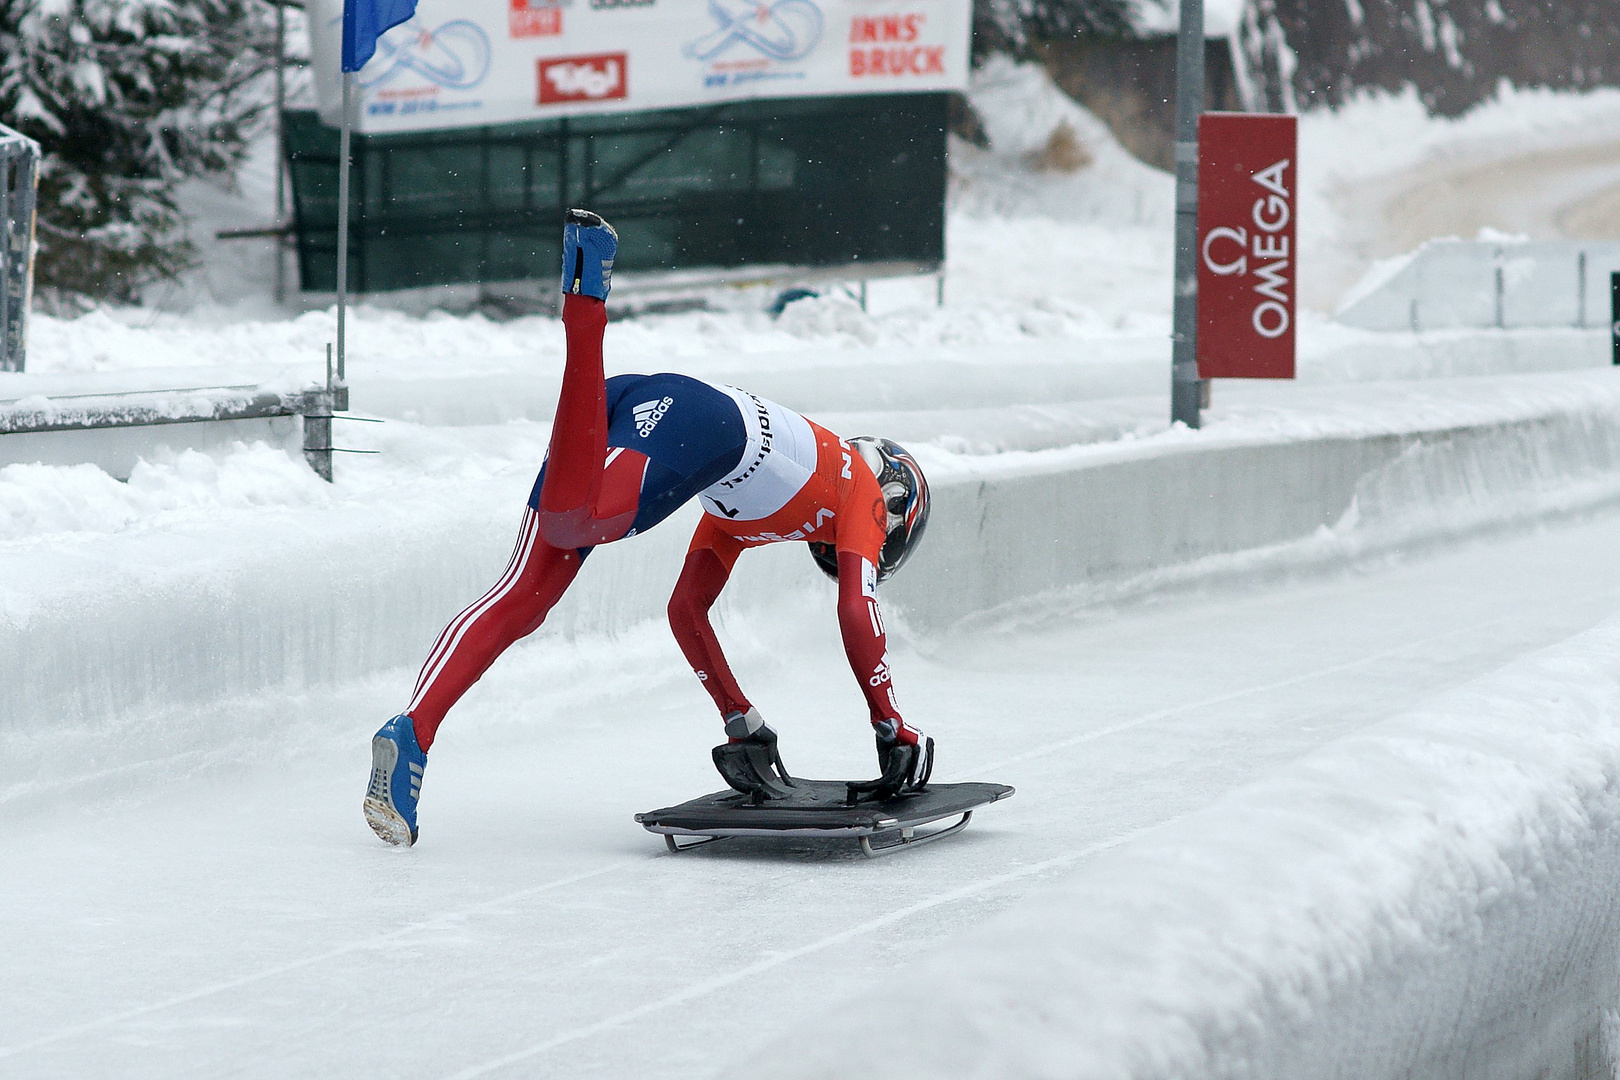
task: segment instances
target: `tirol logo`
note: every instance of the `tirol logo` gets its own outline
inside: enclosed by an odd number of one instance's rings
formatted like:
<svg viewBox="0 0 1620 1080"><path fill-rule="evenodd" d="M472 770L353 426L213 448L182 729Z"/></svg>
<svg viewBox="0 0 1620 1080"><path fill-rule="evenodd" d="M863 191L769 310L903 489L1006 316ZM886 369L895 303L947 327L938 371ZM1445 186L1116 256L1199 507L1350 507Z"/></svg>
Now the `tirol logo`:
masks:
<svg viewBox="0 0 1620 1080"><path fill-rule="evenodd" d="M633 408L633 418L640 437L645 438L649 437L673 403L673 398L667 396L659 400L645 402Z"/></svg>
<svg viewBox="0 0 1620 1080"><path fill-rule="evenodd" d="M627 54L619 53L544 59L538 60L538 103L544 104L625 99L628 93Z"/></svg>

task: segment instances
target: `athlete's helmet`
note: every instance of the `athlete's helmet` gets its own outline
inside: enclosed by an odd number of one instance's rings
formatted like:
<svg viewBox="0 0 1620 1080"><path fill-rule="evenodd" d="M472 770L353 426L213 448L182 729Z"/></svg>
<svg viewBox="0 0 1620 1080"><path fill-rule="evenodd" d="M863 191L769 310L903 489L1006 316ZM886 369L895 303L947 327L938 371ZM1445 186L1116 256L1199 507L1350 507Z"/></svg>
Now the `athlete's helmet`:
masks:
<svg viewBox="0 0 1620 1080"><path fill-rule="evenodd" d="M906 450L891 440L868 436L847 439L870 467L882 490L887 516L886 539L881 550L877 570L877 580L880 584L895 574L908 558L925 531L930 509L930 496L927 481L915 458ZM817 565L833 579L837 580L837 558L835 545L812 541L809 546Z"/></svg>

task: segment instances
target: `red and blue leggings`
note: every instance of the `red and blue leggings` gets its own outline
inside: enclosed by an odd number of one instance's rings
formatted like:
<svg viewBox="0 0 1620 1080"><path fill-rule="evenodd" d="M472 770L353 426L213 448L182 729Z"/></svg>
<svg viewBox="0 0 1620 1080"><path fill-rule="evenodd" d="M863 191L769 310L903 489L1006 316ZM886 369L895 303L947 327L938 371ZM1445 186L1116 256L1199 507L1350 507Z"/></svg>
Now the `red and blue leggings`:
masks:
<svg viewBox="0 0 1620 1080"><path fill-rule="evenodd" d="M675 374L617 376L604 381L602 343L608 317L602 300L570 294L563 300L567 358L547 459L538 476L512 557L498 583L444 627L424 663L409 708L422 749L429 748L446 713L507 647L540 627L594 546L645 531L738 465L746 444L746 431L734 400L705 383ZM655 411L666 399L679 402L679 407L666 406L649 429L637 408L652 402Z"/></svg>

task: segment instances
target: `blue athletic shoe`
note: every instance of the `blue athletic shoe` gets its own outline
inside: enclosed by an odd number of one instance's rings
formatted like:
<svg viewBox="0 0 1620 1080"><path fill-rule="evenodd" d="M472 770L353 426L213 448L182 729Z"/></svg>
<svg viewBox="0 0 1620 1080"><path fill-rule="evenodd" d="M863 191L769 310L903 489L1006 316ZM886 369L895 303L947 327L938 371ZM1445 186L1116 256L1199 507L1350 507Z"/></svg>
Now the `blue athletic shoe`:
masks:
<svg viewBox="0 0 1620 1080"><path fill-rule="evenodd" d="M417 809L425 763L425 752L418 746L412 717L402 714L388 721L375 735L372 742L373 765L364 804L364 812L367 822L380 839L395 846L411 846L417 838Z"/></svg>
<svg viewBox="0 0 1620 1080"><path fill-rule="evenodd" d="M580 294L605 300L610 290L611 274L618 241L616 231L597 214L582 209L570 209L565 212L563 252L562 292L572 294Z"/></svg>

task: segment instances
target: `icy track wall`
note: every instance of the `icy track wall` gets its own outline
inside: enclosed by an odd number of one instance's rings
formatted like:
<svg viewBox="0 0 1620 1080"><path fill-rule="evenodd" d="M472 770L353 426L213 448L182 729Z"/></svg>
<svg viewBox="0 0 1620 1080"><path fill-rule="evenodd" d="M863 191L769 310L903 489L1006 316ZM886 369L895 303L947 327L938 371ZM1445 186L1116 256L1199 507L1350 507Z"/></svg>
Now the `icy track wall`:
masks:
<svg viewBox="0 0 1620 1080"><path fill-rule="evenodd" d="M927 542L891 587L913 628L938 628L969 619L995 619L1170 585L1180 580L1247 574L1415 545L1620 499L1620 415L1612 402L1599 402L1589 412L1557 413L1495 423L1400 434L1335 435L1303 440L1224 440L1214 433L1144 449L1122 444L1088 447L1070 462L938 488Z"/></svg>
<svg viewBox="0 0 1620 1080"><path fill-rule="evenodd" d="M1590 1080L1613 1077L1613 1009L1620 997L1620 621L1613 621L1443 696L1427 706L1324 747L1277 774L1108 852L1094 853L1077 870L898 976L906 991L907 1052L885 1063L894 1078L1223 1078L1343 1080ZM799 1034L765 1051L783 1080L823 1080L858 1075L893 1032L893 1018L861 1001L809 1020Z"/></svg>
<svg viewBox="0 0 1620 1080"><path fill-rule="evenodd" d="M71 544L10 582L0 600L0 799L58 788L88 774L164 757L231 753L230 699L279 700L385 669L419 664L442 624L496 580L507 559L527 481L478 484L443 500L334 510L312 531L308 521L265 516L250 542L232 546L211 532L119 535ZM973 479L939 477L927 544L885 594L910 630L930 634L973 619L1012 617L1190 579L1339 559L1620 499L1620 392L1593 384L1578 400L1494 423L1428 431L1233 438L1214 431L1029 454L983 459L994 471ZM682 561L694 508L645 537L600 549L541 635L613 633L658 618ZM769 609L785 590L830 589L798 545L781 545L744 559L724 605L731 610Z"/></svg>

